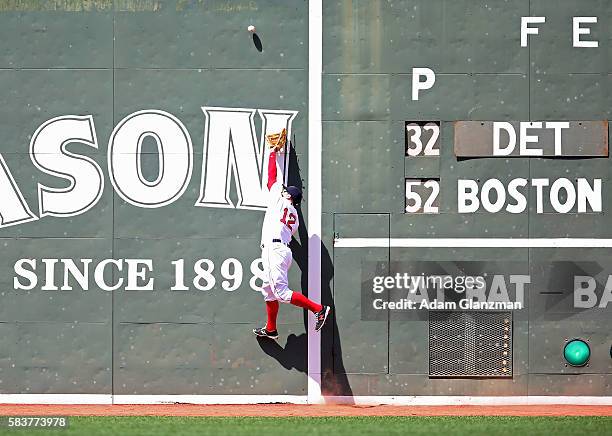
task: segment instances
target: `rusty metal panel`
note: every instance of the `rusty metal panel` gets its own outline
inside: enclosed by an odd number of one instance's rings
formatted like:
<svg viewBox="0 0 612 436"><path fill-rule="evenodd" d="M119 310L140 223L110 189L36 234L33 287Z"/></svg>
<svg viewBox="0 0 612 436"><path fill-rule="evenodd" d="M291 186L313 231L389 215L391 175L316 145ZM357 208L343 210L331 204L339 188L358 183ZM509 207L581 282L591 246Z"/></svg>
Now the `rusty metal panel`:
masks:
<svg viewBox="0 0 612 436"><path fill-rule="evenodd" d="M569 121L569 127L562 129L560 136L561 144L561 156L589 157L608 156L608 120L602 121ZM454 152L457 157L489 157L494 156L493 142L495 121L454 121ZM541 123L542 128L535 128L536 124L530 121L530 128L526 129L529 136L538 136L536 141L525 144L529 150L541 150L541 156L555 156L555 129L546 127L546 122ZM511 153L503 156L520 157L519 143L520 139L520 122L514 121L510 123L516 136L515 145ZM502 148L510 142L507 130L501 130L500 141Z"/></svg>

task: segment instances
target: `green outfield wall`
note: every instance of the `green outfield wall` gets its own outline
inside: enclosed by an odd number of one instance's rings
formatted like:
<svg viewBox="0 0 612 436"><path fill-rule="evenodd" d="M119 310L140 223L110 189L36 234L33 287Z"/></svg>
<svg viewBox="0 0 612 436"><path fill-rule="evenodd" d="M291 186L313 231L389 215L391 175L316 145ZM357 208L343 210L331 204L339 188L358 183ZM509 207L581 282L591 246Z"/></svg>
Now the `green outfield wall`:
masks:
<svg viewBox="0 0 612 436"><path fill-rule="evenodd" d="M0 394L225 395L308 395L309 351L321 350L321 393L339 396L611 396L612 392L612 220L612 170L608 150L612 104L612 4L603 0L432 0L323 0L321 26L310 23L308 0L39 0L0 0L0 245ZM267 159L264 135L287 128L291 146L278 160L285 182L304 189L299 231L291 244L294 260L289 276L291 288L309 294L308 279L322 282L315 294L334 309L319 338L308 331L308 314L289 306L280 307L279 342L256 340L250 330L265 322L260 242ZM309 46L313 31L322 33L322 144L309 144ZM322 206L321 246L321 268L308 266L309 204ZM564 346L576 338L588 345L589 360L573 367L564 356ZM322 192L309 189L310 151L320 149ZM438 278L432 286L396 281L378 292L375 280L403 277ZM527 44L522 47L522 17L546 17L525 25ZM405 299L416 307L399 309L388 304ZM574 17L597 17L576 24Z"/></svg>

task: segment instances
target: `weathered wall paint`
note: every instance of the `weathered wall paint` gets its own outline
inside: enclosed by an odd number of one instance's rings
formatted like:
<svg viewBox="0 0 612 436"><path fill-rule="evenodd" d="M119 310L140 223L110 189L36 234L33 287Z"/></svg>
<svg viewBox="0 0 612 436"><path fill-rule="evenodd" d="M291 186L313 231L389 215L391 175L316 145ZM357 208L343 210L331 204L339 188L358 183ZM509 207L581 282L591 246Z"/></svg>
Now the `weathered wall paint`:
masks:
<svg viewBox="0 0 612 436"><path fill-rule="evenodd" d="M612 379L610 324L612 307L584 309L574 307L571 289L554 288L556 275L537 266L537 262L565 261L572 272L576 261L595 261L601 284L596 293L599 299L611 268L609 248L430 248L380 247L360 248L334 247L333 239L356 238L507 238L610 238L610 161L606 147L604 157L571 159L509 157L458 159L454 151L454 121L610 121L612 84L609 31L610 3L602 1L378 1L341 0L324 2L323 151L323 186L324 236L330 261L328 301L335 301L335 323L324 343L326 374L324 391L339 394L370 395L610 395ZM368 283L360 271L372 262L396 262L433 261L523 262L532 266L524 272L546 286L530 290L526 308L514 313L513 379L430 379L428 375L428 320L426 312L407 317L387 315L387 321L361 321L360 289ZM602 178L602 213L550 213L550 204L544 200L544 213L536 214L535 193L528 194L528 209L520 213L457 213L457 180L498 178L505 184L514 178ZM442 121L439 156L405 157L405 122L410 121ZM404 179L439 179L439 214L404 213ZM561 354L566 339L573 337L589 338L593 354L589 367L567 368ZM600 41L597 48L572 48L572 16L598 16L588 38ZM418 101L412 100L412 68L431 68L437 76L430 90L420 91ZM538 35L530 35L528 49L520 46L521 16L547 16Z"/></svg>
<svg viewBox="0 0 612 436"><path fill-rule="evenodd" d="M264 319L262 298L253 290L251 264L259 255L260 210L195 207L200 195L206 121L202 107L297 111L292 127L293 152L289 157L289 182L307 184L307 1L97 1L93 0L13 1L0 1L0 81L3 103L0 107L0 153L31 212L39 218L38 185L65 189L69 182L36 169L28 149L36 128L52 118L68 115L92 115L98 148L72 143L67 149L87 156L102 168L105 189L96 205L81 215L63 218L49 216L0 229L3 256L0 295L0 393L228 394L306 394L307 338L303 313L283 306L280 319L283 336L278 344L254 341L249 329ZM609 266L610 249L479 248L334 248L333 238L496 237L506 238L569 237L609 238L610 157L582 159L502 158L457 159L453 151L453 122L462 120L539 121L602 121L611 119L610 4L605 1L437 1L325 0L324 4L322 298L334 306L334 316L322 334L323 393L348 395L611 395L610 307L576 310L569 295L530 294L527 309L515 314L513 379L429 379L427 317L361 321L362 265L374 262L481 260L496 262L543 260L598 262L604 272ZM108 177L107 146L114 128L124 117L146 108L171 113L184 125L193 145L193 171L186 189L172 204L152 209L135 206L116 194ZM457 180L467 178L568 177L600 177L603 181L603 214L457 214ZM156 290L103 292L94 281L88 290L42 290L45 276L42 259L76 259L152 259ZM405 121L442 121L440 156L405 157ZM406 179L440 179L439 214L404 214ZM565 368L561 356L563 342L570 336L589 337L593 359L587 368ZM590 36L601 41L598 48L576 49L571 46L571 16L599 16ZM15 290L13 267L17 259L38 259L37 284L32 290ZM289 281L306 289L306 226L293 247L295 262ZM525 49L520 46L520 17L545 14L547 21ZM412 68L428 67L436 72L436 84L412 101ZM142 176L153 181L161 167L151 138L143 141ZM215 268L201 283L202 288L216 280L209 291L195 289L193 264L207 258ZM529 273L548 283L556 274L532 262ZM178 267L184 267L188 291L172 291ZM235 268L242 266L242 283L232 292ZM103 280L113 283L124 275L108 270ZM258 142L264 126L256 116L253 123ZM239 198L233 183L228 196L234 205ZM245 30L250 23L257 27L257 38ZM307 188L301 214L306 215L309 194Z"/></svg>
<svg viewBox="0 0 612 436"><path fill-rule="evenodd" d="M283 307L279 318L286 343L277 346L256 341L250 330L265 320L263 297L252 289L260 284L250 268L259 255L261 210L196 206L200 193L207 122L203 106L253 111L252 126L259 147L264 122L256 111L276 110L296 112L291 128L292 153L288 156L288 183L307 184L307 2L297 1L107 1L0 2L0 82L2 86L0 150L28 206L39 217L37 185L66 189L70 182L36 169L29 154L29 144L37 128L49 119L66 115L92 115L98 148L76 143L68 144L67 150L90 157L102 170L105 185L99 201L86 213L62 218L51 216L0 229L0 242L3 246L0 315L0 393L219 394L306 394L306 341L303 312ZM110 134L123 118L140 110L164 111L178 119L190 136L193 150L191 175L183 193L164 207L142 208L123 200L111 184L107 156ZM92 276L86 292L72 279L73 290L44 290L44 259L91 259L92 268L105 259L151 259L154 290L125 291L128 275L111 264L103 277L109 285L124 277L125 285L114 292L102 291ZM32 290L14 290L13 267L17 259L36 258L38 283ZM141 151L142 176L152 183L161 169L154 137L145 137ZM297 263L289 276L297 290L306 283L304 237L306 229L303 225L294 248ZM212 274L203 273L199 286L210 290L198 290L193 283L195 262L207 259L200 267L206 271L214 264ZM184 282L189 290L174 290L176 261L183 260ZM229 198L234 205L239 201L234 177L230 179ZM259 161L253 150L240 156L248 166ZM64 284L60 261L55 266L57 287ZM215 171L221 178L210 182L224 187L225 171ZM258 27L257 40L246 29L250 23ZM267 129L275 129L274 120L268 117ZM134 156L118 155L117 159L134 160ZM220 153L219 148L208 147L208 153ZM300 211L306 216L307 200ZM167 160L174 160L171 147Z"/></svg>

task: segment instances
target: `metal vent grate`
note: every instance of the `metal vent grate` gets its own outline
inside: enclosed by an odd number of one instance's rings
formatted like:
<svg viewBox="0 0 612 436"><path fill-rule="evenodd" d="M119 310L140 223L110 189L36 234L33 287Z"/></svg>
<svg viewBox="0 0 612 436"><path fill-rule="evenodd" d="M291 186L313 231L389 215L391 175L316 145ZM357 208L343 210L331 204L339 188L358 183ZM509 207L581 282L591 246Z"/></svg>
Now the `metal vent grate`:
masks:
<svg viewBox="0 0 612 436"><path fill-rule="evenodd" d="M512 312L485 312L429 311L429 376L434 377L512 377Z"/></svg>

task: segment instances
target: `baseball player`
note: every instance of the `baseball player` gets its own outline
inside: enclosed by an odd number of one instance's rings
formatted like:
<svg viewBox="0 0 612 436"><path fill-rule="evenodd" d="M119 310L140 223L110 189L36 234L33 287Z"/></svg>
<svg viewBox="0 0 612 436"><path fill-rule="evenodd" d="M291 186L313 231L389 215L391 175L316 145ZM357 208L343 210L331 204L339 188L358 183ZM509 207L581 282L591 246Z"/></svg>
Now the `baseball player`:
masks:
<svg viewBox="0 0 612 436"><path fill-rule="evenodd" d="M292 186L285 187L277 178L276 153L286 144L286 129L279 134L267 135L266 139L272 149L269 156L268 171L268 203L262 228L261 242L264 277L262 292L265 300L267 313L267 322L265 327L252 329L255 336L277 339L278 335L276 323L279 307L279 302L288 303L308 310L314 313L316 320L315 330L319 331L323 326L330 312L330 307L321 305L312 301L300 293L289 289L287 274L292 262L292 253L289 246L292 236L297 230L299 225L298 215L295 206L299 205L303 195L298 187Z"/></svg>

